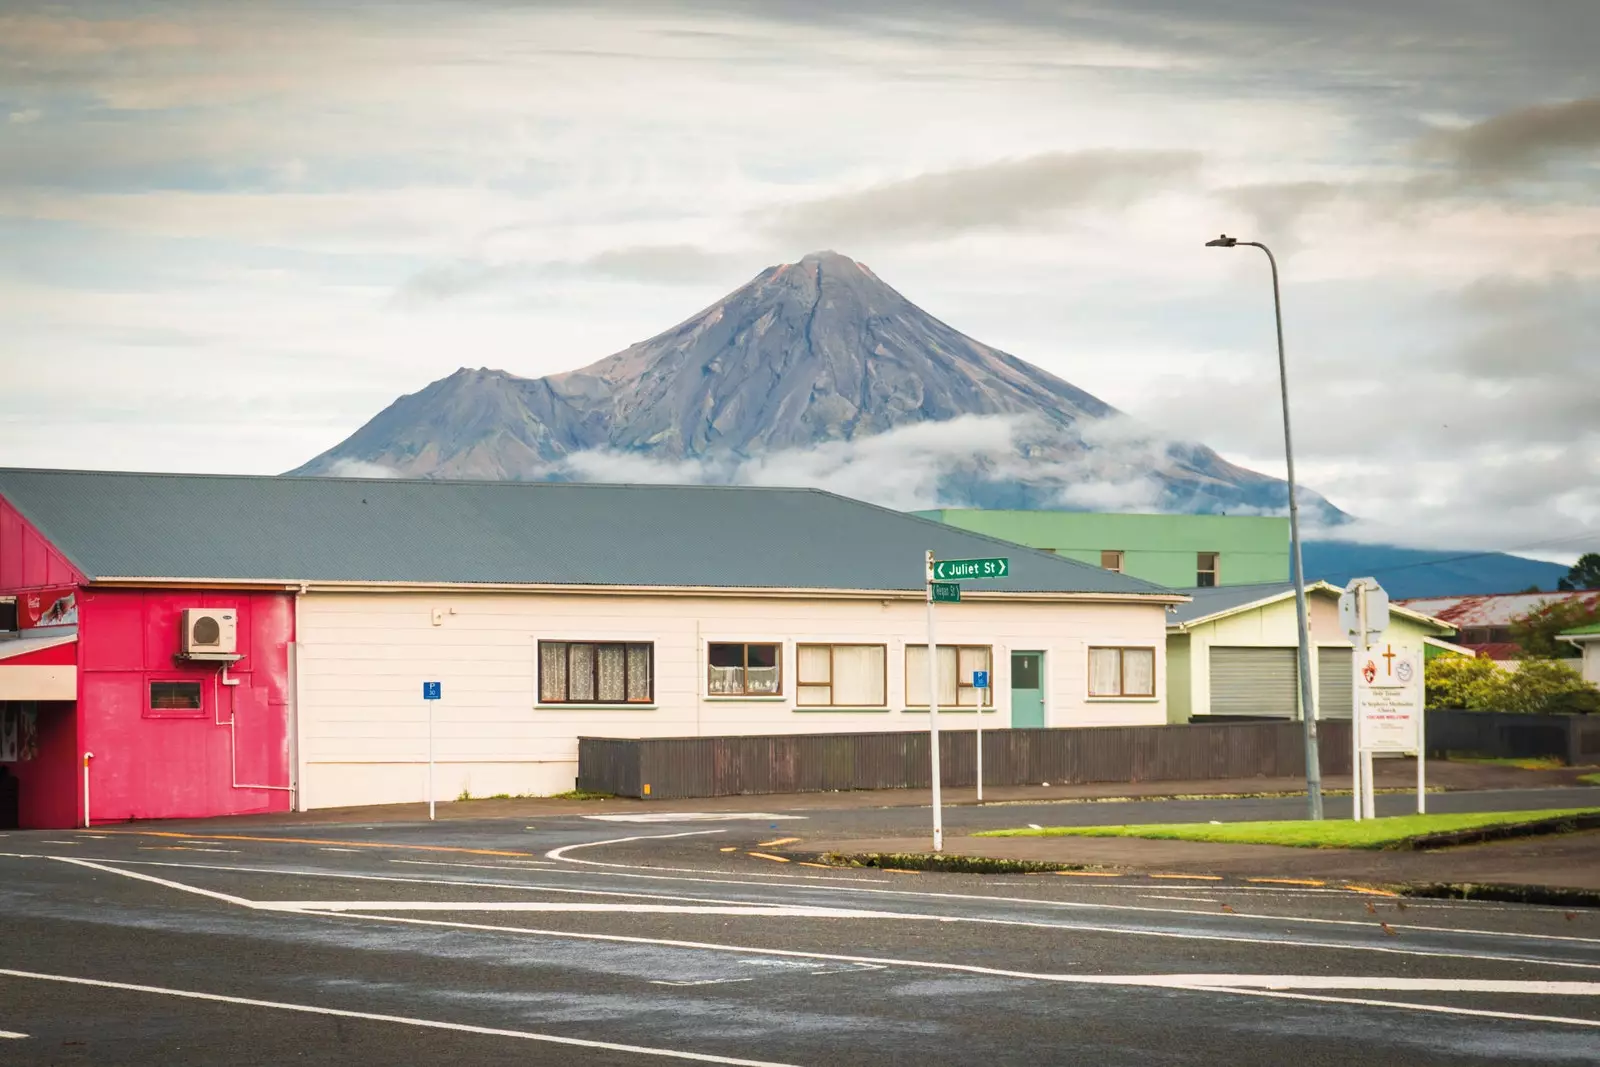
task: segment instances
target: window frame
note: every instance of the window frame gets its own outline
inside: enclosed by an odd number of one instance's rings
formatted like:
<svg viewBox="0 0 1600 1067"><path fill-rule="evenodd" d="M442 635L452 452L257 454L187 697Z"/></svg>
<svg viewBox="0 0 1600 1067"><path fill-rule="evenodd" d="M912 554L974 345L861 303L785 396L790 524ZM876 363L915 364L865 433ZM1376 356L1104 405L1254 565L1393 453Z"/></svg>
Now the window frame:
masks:
<svg viewBox="0 0 1600 1067"><path fill-rule="evenodd" d="M1197 552L1196 567L1197 571L1196 582L1196 588L1213 588L1218 586L1220 579L1221 554L1218 550L1208 552ZM1209 569L1202 566L1205 557L1210 557L1211 565ZM1209 576L1209 583L1204 579Z"/></svg>
<svg viewBox="0 0 1600 1067"><path fill-rule="evenodd" d="M200 719L206 717L203 680L190 677L160 677L146 679L144 687L145 699L142 717L154 719ZM196 694L196 704L191 707L157 707L155 700L155 690L156 686L193 686Z"/></svg>
<svg viewBox="0 0 1600 1067"><path fill-rule="evenodd" d="M993 710L995 685L994 650L993 645L965 644L949 644L939 643L938 649L950 648L956 651L957 662L956 677L957 703L953 705L940 705L941 711L971 709ZM978 688L968 683L963 683L960 673L960 657L963 650L981 650L987 653L988 670L991 684L982 691L984 697L976 704L962 704L960 698L963 690L974 690ZM908 642L904 649L904 707L924 709L931 707L929 703L913 703L909 698L911 673L910 652L913 648L927 649L926 642Z"/></svg>
<svg viewBox="0 0 1600 1067"><path fill-rule="evenodd" d="M652 706L655 702L655 641L603 639L538 639L535 647L536 677L536 702L538 706L556 707L613 706ZM600 699L598 648L603 646L620 646L623 650L623 685L624 697L620 699ZM572 648L577 645L589 645L595 649L592 672L594 699L571 699L572 661ZM543 650L546 645L566 645L564 678L566 699L546 699L543 681L545 668ZM628 652L629 646L642 646L646 648L649 674L646 697L639 699L629 699Z"/></svg>
<svg viewBox="0 0 1600 1067"><path fill-rule="evenodd" d="M781 640L709 640L705 640L705 696L710 699L781 699L784 695L785 670L784 665L785 642ZM743 648L743 689L739 692L713 692L710 685L711 647L719 645L737 646ZM777 688L771 691L751 691L748 686L749 650L751 646L766 646L774 649L777 672ZM831 674L831 660L830 656L830 678Z"/></svg>
<svg viewBox="0 0 1600 1067"><path fill-rule="evenodd" d="M884 643L853 641L813 642L795 642L796 671L795 676L795 709L804 711L838 707L885 708L889 707L889 694L887 668L888 645ZM834 658L835 650L840 647L857 647L878 649L882 665L882 681L883 699L877 703L854 702L839 704L834 699L835 675ZM829 650L829 681L825 683L808 683L803 680L801 665L804 649L825 648ZM804 691L824 688L828 689L828 702L819 704L806 704L799 699Z"/></svg>
<svg viewBox="0 0 1600 1067"><path fill-rule="evenodd" d="M1154 646L1101 646L1088 646L1086 653L1086 696L1092 700L1146 700L1155 699L1159 691L1156 650ZM1096 651L1113 651L1118 653L1118 693L1094 693L1093 656ZM1130 651L1147 652L1151 654L1150 691L1146 693L1130 693L1127 689L1127 662L1125 654Z"/></svg>
<svg viewBox="0 0 1600 1067"><path fill-rule="evenodd" d="M1125 550L1107 550L1101 549L1101 568L1117 574L1125 574ZM1115 566L1107 566L1107 556L1115 558Z"/></svg>

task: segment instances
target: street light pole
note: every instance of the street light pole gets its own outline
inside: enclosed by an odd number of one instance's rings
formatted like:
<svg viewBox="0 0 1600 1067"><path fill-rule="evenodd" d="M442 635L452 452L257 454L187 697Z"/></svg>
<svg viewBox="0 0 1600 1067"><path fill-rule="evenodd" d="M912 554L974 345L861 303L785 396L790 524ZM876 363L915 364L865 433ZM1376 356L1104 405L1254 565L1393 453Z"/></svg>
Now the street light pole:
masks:
<svg viewBox="0 0 1600 1067"><path fill-rule="evenodd" d="M1257 247L1266 254L1271 268L1284 429L1291 542L1291 560L1298 626L1298 666L1304 735L1309 818L1317 821L1324 818L1315 703L1311 676L1309 627L1300 535L1288 388L1278 270L1274 255L1264 243L1240 240L1223 235L1216 239L1206 242L1206 246L1231 248L1240 245Z"/></svg>

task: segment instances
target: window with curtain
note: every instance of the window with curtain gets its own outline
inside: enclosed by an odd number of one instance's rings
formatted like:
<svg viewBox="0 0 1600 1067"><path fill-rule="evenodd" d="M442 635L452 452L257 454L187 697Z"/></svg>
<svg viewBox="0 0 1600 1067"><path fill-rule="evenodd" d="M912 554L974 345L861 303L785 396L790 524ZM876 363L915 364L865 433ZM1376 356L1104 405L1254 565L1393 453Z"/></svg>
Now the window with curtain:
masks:
<svg viewBox="0 0 1600 1067"><path fill-rule="evenodd" d="M1218 584L1219 570L1219 554L1214 552L1199 552L1197 556L1197 575L1196 586L1206 588L1214 587Z"/></svg>
<svg viewBox="0 0 1600 1067"><path fill-rule="evenodd" d="M583 703L604 704L649 703L653 697L653 643L572 642L540 641L538 647L540 704Z"/></svg>
<svg viewBox="0 0 1600 1067"><path fill-rule="evenodd" d="M993 706L991 651L990 646L953 646L939 645L938 649L939 705L944 708ZM906 707L928 707L928 682L927 645L907 645L906 650ZM983 690L973 686L973 674L978 671L990 672L991 685Z"/></svg>
<svg viewBox="0 0 1600 1067"><path fill-rule="evenodd" d="M1089 649L1089 695L1097 697L1151 697L1155 695L1155 652L1153 648L1118 648L1098 647Z"/></svg>
<svg viewBox="0 0 1600 1067"><path fill-rule="evenodd" d="M781 645L774 643L731 643L716 642L708 644L707 695L777 696L781 694Z"/></svg>
<svg viewBox="0 0 1600 1067"><path fill-rule="evenodd" d="M803 644L797 646L796 677L796 699L799 706L878 707L886 705L886 646L859 644Z"/></svg>
<svg viewBox="0 0 1600 1067"><path fill-rule="evenodd" d="M202 710L202 693L200 681L151 681L149 685L149 709L168 711Z"/></svg>

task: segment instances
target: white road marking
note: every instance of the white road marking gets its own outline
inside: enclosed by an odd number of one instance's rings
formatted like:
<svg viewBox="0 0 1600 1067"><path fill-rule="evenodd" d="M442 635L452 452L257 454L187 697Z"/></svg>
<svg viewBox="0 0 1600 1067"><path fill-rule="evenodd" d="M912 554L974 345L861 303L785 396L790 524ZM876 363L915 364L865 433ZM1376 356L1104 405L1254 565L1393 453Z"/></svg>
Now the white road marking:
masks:
<svg viewBox="0 0 1600 1067"><path fill-rule="evenodd" d="M0 976L166 996L177 998L384 1023L481 1035L509 1038L574 1047L629 1053L736 1067L793 1067L788 1064L691 1052L679 1050L559 1036L528 1031L495 1028L417 1018L339 1009L314 1005L279 1002L136 984L5 969L0 969Z"/></svg>
<svg viewBox="0 0 1600 1067"><path fill-rule="evenodd" d="M853 879L742 871L739 879L704 877L718 872L700 869L621 864L568 857L564 853L575 848L656 839L645 836L571 845L545 853L547 857L568 863L607 869L607 877L660 881L683 881L710 884L748 885L749 878L762 878L773 884L814 889L818 883L827 884L833 892L886 894L944 899L1020 903L1053 908L1121 911L1167 915L1192 915L1186 910L1090 902L929 891L895 890L852 884ZM1600 938L1390 923L1395 929L1444 934L1516 938L1600 944ZM1240 912L1235 917L1273 922L1284 922L1369 928L1371 921L1333 919ZM1162 886L1168 890L1188 889L1216 893L1216 886ZM1072 882L1074 889L1093 883ZM696 875L700 877L673 877L677 874ZM693 834L664 835L662 839ZM1230 894L1237 887L1227 887Z"/></svg>
<svg viewBox="0 0 1600 1067"><path fill-rule="evenodd" d="M1518 963L1578 969L1600 970L1600 963L1371 944L1360 945L1208 933L1067 922L1061 923L925 913L851 911L847 909L825 909L826 915L779 911L788 906L777 902L766 906L714 898L663 898L654 894L625 894L532 885L507 886L490 883L492 888L594 895L611 895L683 900L706 904L761 908L758 913L784 917L885 918L1022 927L1107 934L1342 951L1359 951L1417 957L1480 960L1501 963ZM58 861L126 875L258 910L311 913L320 911L315 902L262 902L218 893L85 860L51 856ZM501 911L576 910L543 905L502 906L494 903L483 904L426 902L409 905L406 910ZM297 872L209 865L170 863L149 865L184 868L215 869L306 876L304 872ZM456 885L477 885L482 883L392 878L367 875L349 875L354 879ZM334 908L346 912L380 910L370 901L331 902ZM1159 909L1130 906L1110 906L1119 910L1156 911L1162 914L1195 916L1193 909ZM935 897L957 896L968 899L1000 901L1014 899L960 894L913 893L904 895ZM1371 929L1371 922L1358 923L1330 920L1318 920ZM1275 921L1289 917L1241 915ZM1053 903L1022 898L1025 903ZM347 877L336 873L323 877Z"/></svg>
<svg viewBox="0 0 1600 1067"><path fill-rule="evenodd" d="M0 1039L26 1039L29 1035L18 1032L6 1031L0 1030Z"/></svg>
<svg viewBox="0 0 1600 1067"><path fill-rule="evenodd" d="M406 911L463 912L523 912L711 915L789 918L894 919L916 921L952 921L939 916L775 904L669 905L665 904L525 901L511 902L353 901L277 901L255 902L253 908L264 911L330 913L335 912L383 912Z"/></svg>
<svg viewBox="0 0 1600 1067"><path fill-rule="evenodd" d="M164 887L201 896L252 909L256 907L255 902L237 896L212 891L134 871L125 870L86 860L66 857L49 857L59 862L88 868L160 885Z"/></svg>
<svg viewBox="0 0 1600 1067"><path fill-rule="evenodd" d="M729 979L718 979L691 981L652 980L649 984L680 987L738 983L755 981L753 978L731 978Z"/></svg>
<svg viewBox="0 0 1600 1067"><path fill-rule="evenodd" d="M1424 1004L1315 996L1284 991L1284 987L1305 981L1312 988L1368 988L1372 986L1340 986L1340 982L1383 983L1380 988L1390 989L1396 983L1423 982L1398 987L1409 991L1472 992L1477 980L1447 979L1386 979L1361 976L1203 975L1077 975L1009 970L975 965L768 948L621 935L546 931L390 916L353 914L349 917L375 921L579 939L797 959L810 959L859 964L875 964L887 968L916 969L1077 985L1091 985L1133 988L1160 988L1289 999L1313 999L1339 1003L1402 1008L1407 1010L1530 1020L1600 1028L1600 1019L1524 1015ZM1600 996L1600 982L1495 981L1495 992L1551 996ZM1208 984L1219 977L1230 981L1229 985Z"/></svg>
<svg viewBox="0 0 1600 1067"><path fill-rule="evenodd" d="M687 812L683 813L661 812L630 814L602 814L581 816L587 820L623 823L657 823L731 821L786 821L807 820L806 816L763 813L707 813Z"/></svg>
<svg viewBox="0 0 1600 1067"><path fill-rule="evenodd" d="M74 840L44 840L40 843L59 845L77 846L81 842Z"/></svg>
<svg viewBox="0 0 1600 1067"><path fill-rule="evenodd" d="M1180 901L1199 903L1213 904L1218 903L1216 900L1207 898L1157 895L1140 895L1138 899L1146 899Z"/></svg>
<svg viewBox="0 0 1600 1067"><path fill-rule="evenodd" d="M1438 1014L1550 1023L1596 1028L1600 1028L1600 1020L1508 1012L1366 998L1355 998L1234 988L1227 991L1236 995L1265 997L1283 1000L1300 1000L1339 1005L1389 1008Z"/></svg>
<svg viewBox="0 0 1600 1067"><path fill-rule="evenodd" d="M318 849L321 851L338 852L353 853L363 851L359 849L336 847L329 847L325 846Z"/></svg>

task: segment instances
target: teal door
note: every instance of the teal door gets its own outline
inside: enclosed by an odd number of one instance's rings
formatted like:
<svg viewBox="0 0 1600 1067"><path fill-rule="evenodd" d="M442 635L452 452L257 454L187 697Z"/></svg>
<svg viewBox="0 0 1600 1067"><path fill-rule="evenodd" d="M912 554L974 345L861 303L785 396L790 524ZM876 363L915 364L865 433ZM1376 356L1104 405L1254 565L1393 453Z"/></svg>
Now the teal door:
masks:
<svg viewBox="0 0 1600 1067"><path fill-rule="evenodd" d="M1042 681L1044 652L1012 652L1011 657L1011 724L1013 728L1045 727L1044 697Z"/></svg>

